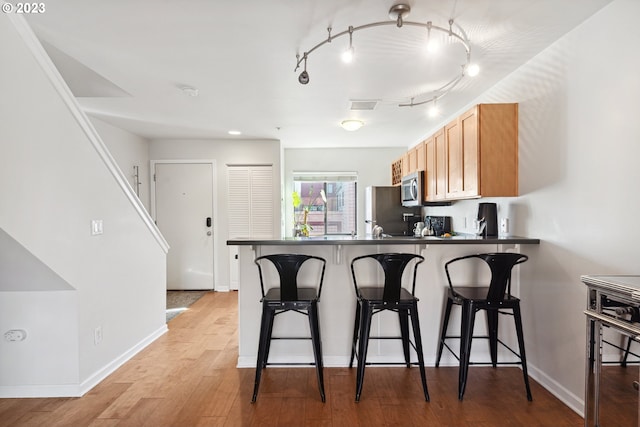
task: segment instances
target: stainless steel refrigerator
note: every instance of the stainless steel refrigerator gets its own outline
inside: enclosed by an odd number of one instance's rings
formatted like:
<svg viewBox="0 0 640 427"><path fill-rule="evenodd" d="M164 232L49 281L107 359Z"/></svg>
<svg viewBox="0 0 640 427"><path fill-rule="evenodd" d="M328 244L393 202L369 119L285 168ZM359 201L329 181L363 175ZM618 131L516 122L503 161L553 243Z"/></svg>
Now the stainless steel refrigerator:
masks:
<svg viewBox="0 0 640 427"><path fill-rule="evenodd" d="M413 229L415 222L421 221L421 207L403 207L401 203L401 190L399 186L371 186L365 188L365 206L366 234L371 235L372 221L383 228L385 234L396 236L409 235L413 234Z"/></svg>

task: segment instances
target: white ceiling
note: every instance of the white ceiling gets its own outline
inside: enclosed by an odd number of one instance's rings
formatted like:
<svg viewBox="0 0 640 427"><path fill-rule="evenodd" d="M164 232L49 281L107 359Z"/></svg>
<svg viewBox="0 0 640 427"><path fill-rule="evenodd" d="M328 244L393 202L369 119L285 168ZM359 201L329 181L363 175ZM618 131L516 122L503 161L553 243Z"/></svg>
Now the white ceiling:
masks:
<svg viewBox="0 0 640 427"><path fill-rule="evenodd" d="M61 0L47 3L45 13L26 17L86 113L147 138L280 139L284 147L380 147L412 145L476 99L482 93L612 0L410 0L411 13L407 20L446 26L450 17L465 30L470 40L472 61L482 67L479 77L467 78L439 102L443 117L436 119L427 118L426 107L397 107L398 102L430 98L424 94L452 78L464 61L464 52L459 45L449 45L437 63L430 62L419 49L426 35L416 27L386 26L354 33L355 62L347 67L338 57L348 42L348 37L339 38L313 52L308 59L309 85L299 85L295 57L326 38L329 24L335 34L353 26L386 20L393 0ZM356 116L367 123L359 132L346 132L338 126L342 120ZM381 100L374 111L350 111L350 100ZM198 88L199 96L190 98L180 88L186 86ZM238 138L226 134L232 128L243 132Z"/></svg>

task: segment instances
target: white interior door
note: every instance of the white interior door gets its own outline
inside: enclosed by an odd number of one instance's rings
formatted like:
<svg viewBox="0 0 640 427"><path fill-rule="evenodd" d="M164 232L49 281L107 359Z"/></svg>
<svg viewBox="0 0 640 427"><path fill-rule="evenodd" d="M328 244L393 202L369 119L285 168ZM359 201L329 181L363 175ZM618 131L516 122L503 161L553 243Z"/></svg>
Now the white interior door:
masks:
<svg viewBox="0 0 640 427"><path fill-rule="evenodd" d="M213 259L213 165L209 163L155 163L155 217L157 225L170 246L167 258L167 289L176 290L214 289Z"/></svg>

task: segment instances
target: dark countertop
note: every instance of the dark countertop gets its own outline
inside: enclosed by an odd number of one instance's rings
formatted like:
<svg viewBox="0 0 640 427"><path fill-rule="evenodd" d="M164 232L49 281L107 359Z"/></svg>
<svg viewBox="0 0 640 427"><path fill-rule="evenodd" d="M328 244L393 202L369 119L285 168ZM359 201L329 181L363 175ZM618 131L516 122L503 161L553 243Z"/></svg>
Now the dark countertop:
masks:
<svg viewBox="0 0 640 427"><path fill-rule="evenodd" d="M289 237L278 239L231 239L227 241L227 245L231 246L252 245L354 245L407 244L420 245L427 244L431 245L448 244L540 244L540 239L512 236L505 236L484 238L469 234L461 234L450 237L440 237L430 236L424 237L402 236L396 236L380 238L367 237L335 236L301 237Z"/></svg>

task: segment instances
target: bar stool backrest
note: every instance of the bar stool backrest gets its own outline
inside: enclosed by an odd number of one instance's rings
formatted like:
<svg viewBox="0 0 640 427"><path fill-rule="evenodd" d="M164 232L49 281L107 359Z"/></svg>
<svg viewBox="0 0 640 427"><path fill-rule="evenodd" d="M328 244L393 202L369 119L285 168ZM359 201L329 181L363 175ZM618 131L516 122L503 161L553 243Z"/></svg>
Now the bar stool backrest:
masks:
<svg viewBox="0 0 640 427"><path fill-rule="evenodd" d="M351 263L351 267L354 284L357 296L359 294L354 265L359 260L368 258L375 259L382 268L385 276L384 284L383 297L383 302L398 302L400 299L400 292L402 285L402 279L405 268L414 259L418 259L413 268L412 287L411 291L412 295L415 295L416 272L418 265L424 261L424 257L420 255L407 253L382 253L380 254L373 254L361 256L354 258Z"/></svg>
<svg viewBox="0 0 640 427"><path fill-rule="evenodd" d="M282 301L294 301L298 300L298 284L297 280L300 269L304 263L310 259L316 259L322 263L322 268L318 288L318 298L320 298L326 264L326 261L322 258L314 256L301 254L275 254L271 255L266 255L256 258L254 262L258 265L261 289L263 299L265 296L265 290L262 267L259 261L266 259L272 262L278 272L280 279L280 296Z"/></svg>
<svg viewBox="0 0 640 427"><path fill-rule="evenodd" d="M518 264L526 262L529 256L517 253L504 252L502 253L489 253L469 255L453 259L445 264L445 269L450 288L454 290L449 271L449 265L454 262L460 261L465 259L476 258L483 260L489 267L491 271L491 278L486 299L491 302L498 302L504 300L505 294L511 297L511 275L513 267Z"/></svg>

